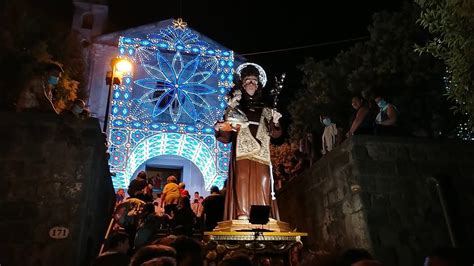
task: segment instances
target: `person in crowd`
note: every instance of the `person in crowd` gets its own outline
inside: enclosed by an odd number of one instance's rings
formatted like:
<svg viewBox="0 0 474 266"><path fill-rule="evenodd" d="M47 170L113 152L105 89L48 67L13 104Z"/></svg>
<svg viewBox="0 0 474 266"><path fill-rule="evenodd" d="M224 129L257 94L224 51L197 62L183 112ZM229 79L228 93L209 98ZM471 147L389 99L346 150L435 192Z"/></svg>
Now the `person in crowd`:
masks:
<svg viewBox="0 0 474 266"><path fill-rule="evenodd" d="M74 101L69 108L61 112L61 115L64 115L74 117L83 120L89 117L90 117L90 113L87 108L86 110L85 103L82 99L76 99Z"/></svg>
<svg viewBox="0 0 474 266"><path fill-rule="evenodd" d="M162 245L156 244L152 244L154 245L149 245L142 247L139 249L137 251L132 257L130 262L130 266L140 266L144 263L157 258L166 257L176 259L177 254L175 249L169 246Z"/></svg>
<svg viewBox="0 0 474 266"><path fill-rule="evenodd" d="M163 190L161 197L161 207L165 209L165 214L170 215L171 215L172 212L176 211L177 205L181 196L180 194L179 187L177 183L177 179L176 177L171 175L167 179L167 183L164 187Z"/></svg>
<svg viewBox="0 0 474 266"><path fill-rule="evenodd" d="M216 186L212 186L210 191L210 195L204 199L203 204L202 202L205 222L205 229L208 231L212 231L216 227L218 222L223 220L224 212L224 206L225 200L223 196L219 192L219 188Z"/></svg>
<svg viewBox="0 0 474 266"><path fill-rule="evenodd" d="M124 201L126 197L125 192L123 188L119 188L116 193L116 206Z"/></svg>
<svg viewBox="0 0 474 266"><path fill-rule="evenodd" d="M241 252L240 252L238 253L237 253L224 259L219 265L220 266L251 266L252 264L252 262L249 256L248 255Z"/></svg>
<svg viewBox="0 0 474 266"><path fill-rule="evenodd" d="M93 263L93 266L129 266L130 259L127 254L130 247L129 244L129 235L121 231L117 231L110 235L107 241L108 247L107 251L101 254L97 257Z"/></svg>
<svg viewBox="0 0 474 266"><path fill-rule="evenodd" d="M184 182L180 182L178 185L181 197L187 197L189 200L190 196L189 191L185 189L186 186Z"/></svg>
<svg viewBox="0 0 474 266"><path fill-rule="evenodd" d="M227 188L227 180L229 179L225 179L223 185L222 190L221 188L220 193L224 198L224 199L226 198Z"/></svg>
<svg viewBox="0 0 474 266"><path fill-rule="evenodd" d="M191 207L196 216L197 219L200 219L202 215L203 209L202 202L199 198L195 198L192 204L191 203Z"/></svg>
<svg viewBox="0 0 474 266"><path fill-rule="evenodd" d="M60 112L54 107L52 90L58 85L61 75L64 71L62 67L59 63L52 62L44 65L43 73L35 76L27 82L25 87L22 90L16 105L17 112L49 112L58 114Z"/></svg>
<svg viewBox="0 0 474 266"><path fill-rule="evenodd" d="M338 130L335 123L333 123L330 117L326 115L324 115L319 118L321 122L324 126L324 130L322 136L322 148L321 152L323 155L327 153L328 152L332 151L336 144L336 139L338 134Z"/></svg>
<svg viewBox="0 0 474 266"><path fill-rule="evenodd" d="M160 258L155 258L145 262L140 265L142 266L177 266L177 264L176 259L169 257L158 257Z"/></svg>
<svg viewBox="0 0 474 266"><path fill-rule="evenodd" d="M187 236L179 236L169 245L177 251L177 258L178 266L203 266L203 248L199 242L195 239Z"/></svg>
<svg viewBox="0 0 474 266"><path fill-rule="evenodd" d="M353 113L350 120L350 128L347 133L347 137L355 135L362 135L373 134L373 117L371 114L368 104L364 98L360 94L355 94L352 98L351 102L352 102Z"/></svg>
<svg viewBox="0 0 474 266"><path fill-rule="evenodd" d="M149 192L148 189L148 185L146 179L147 176L145 171L140 171L136 178L131 182L127 191L130 197L137 198L146 202L152 202L152 196Z"/></svg>
<svg viewBox="0 0 474 266"><path fill-rule="evenodd" d="M276 187L281 188L283 184L289 180L290 176L290 174L288 173L284 164L280 163L277 167L277 176L279 177L277 181L278 186Z"/></svg>
<svg viewBox="0 0 474 266"><path fill-rule="evenodd" d="M156 196L156 197L153 202L153 203L155 207L155 213L159 216L163 216L164 214L164 210L161 206L161 194L163 193L158 193Z"/></svg>
<svg viewBox="0 0 474 266"><path fill-rule="evenodd" d="M298 150L296 150L290 162L291 166L290 169L290 177L293 178L297 176L301 173L309 166L309 162L308 161L304 159L303 153L302 153Z"/></svg>
<svg viewBox="0 0 474 266"><path fill-rule="evenodd" d="M193 200L197 200L195 199L199 200L200 193L197 191L195 193L194 191L194 196Z"/></svg>
<svg viewBox="0 0 474 266"><path fill-rule="evenodd" d="M399 135L398 122L398 110L394 105L390 103L385 100L381 93L376 93L374 98L375 102L379 108L379 112L376 117L375 122L375 135L385 135L394 136Z"/></svg>
<svg viewBox="0 0 474 266"><path fill-rule="evenodd" d="M306 133L303 138L300 139L299 144L299 148L300 152L302 152L304 156L309 163L310 167L312 165L314 158L314 147L313 134L311 133Z"/></svg>
<svg viewBox="0 0 474 266"><path fill-rule="evenodd" d="M472 256L469 256L469 252L460 248L446 247L438 247L433 249L425 259L424 266L455 266L468 265L472 265ZM468 260L471 259L471 261Z"/></svg>
<svg viewBox="0 0 474 266"><path fill-rule="evenodd" d="M196 216L191 208L189 199L186 197L181 197L176 212L172 215L172 219L171 221L174 229L180 227L183 235L192 236L193 230L196 220Z"/></svg>
<svg viewBox="0 0 474 266"><path fill-rule="evenodd" d="M168 219L162 216L158 216L155 212L155 209L153 203L146 203L143 208L137 229L135 237L134 246L135 248L139 248L150 243L153 239L166 224L168 224Z"/></svg>

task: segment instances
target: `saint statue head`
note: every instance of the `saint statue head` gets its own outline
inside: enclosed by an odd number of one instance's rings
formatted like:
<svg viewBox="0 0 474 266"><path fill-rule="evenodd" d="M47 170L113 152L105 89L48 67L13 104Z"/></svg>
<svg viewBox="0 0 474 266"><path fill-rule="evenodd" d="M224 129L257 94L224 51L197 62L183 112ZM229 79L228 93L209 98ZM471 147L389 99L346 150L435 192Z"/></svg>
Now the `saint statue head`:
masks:
<svg viewBox="0 0 474 266"><path fill-rule="evenodd" d="M253 96L258 90L263 88L266 84L267 79L266 74L262 67L254 63L245 63L239 66L238 66L236 71L239 77L239 82L243 91L247 93L249 96Z"/></svg>

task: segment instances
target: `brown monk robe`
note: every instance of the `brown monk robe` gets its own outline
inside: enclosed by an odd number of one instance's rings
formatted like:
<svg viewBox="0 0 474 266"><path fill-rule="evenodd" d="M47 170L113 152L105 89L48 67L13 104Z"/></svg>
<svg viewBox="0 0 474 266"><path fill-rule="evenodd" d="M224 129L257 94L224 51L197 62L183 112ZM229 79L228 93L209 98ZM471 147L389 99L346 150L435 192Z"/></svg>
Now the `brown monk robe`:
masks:
<svg viewBox="0 0 474 266"><path fill-rule="evenodd" d="M276 201L271 200L270 152L269 148L270 142L270 137L277 138L282 134L281 128L274 124L271 117L271 111L269 108L254 106L250 103L249 107L243 106L242 110L246 115L251 124L246 128L241 128L236 131L216 131L216 137L220 142L233 144L232 151L232 161L230 165L229 174L227 185L225 215L224 219L228 220L249 217L251 205L265 205L272 206L272 217L278 219L278 209L276 205Z"/></svg>

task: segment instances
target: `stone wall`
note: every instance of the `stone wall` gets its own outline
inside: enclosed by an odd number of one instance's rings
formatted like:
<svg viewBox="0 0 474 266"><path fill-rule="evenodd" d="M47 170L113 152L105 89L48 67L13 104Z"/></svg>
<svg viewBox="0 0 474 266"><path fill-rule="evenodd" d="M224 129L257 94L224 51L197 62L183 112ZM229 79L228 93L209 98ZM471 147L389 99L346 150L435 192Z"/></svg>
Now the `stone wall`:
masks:
<svg viewBox="0 0 474 266"><path fill-rule="evenodd" d="M447 211L455 240L459 246L473 249L474 231L472 227L474 208L474 143L451 141L442 142L430 140L403 138L389 138L366 136L355 136L314 164L313 167L294 179L277 193L279 207L282 220L297 226L298 231L307 231L310 235L307 240L307 245L313 249L324 249L339 252L347 248L356 247L366 248L386 265L422 265L424 257L431 249L440 246L451 246L451 240L435 181L439 180L441 191L446 203Z"/></svg>
<svg viewBox="0 0 474 266"><path fill-rule="evenodd" d="M115 198L106 157L105 139L96 118L85 121L78 120L73 117L63 117L47 114L21 113L0 113L1 120L0 125L1 136L0 145L0 260L1 266L14 265L89 265L90 261L97 255L108 224ZM50 229L56 226L69 228L69 236L64 239L54 239L49 236Z"/></svg>

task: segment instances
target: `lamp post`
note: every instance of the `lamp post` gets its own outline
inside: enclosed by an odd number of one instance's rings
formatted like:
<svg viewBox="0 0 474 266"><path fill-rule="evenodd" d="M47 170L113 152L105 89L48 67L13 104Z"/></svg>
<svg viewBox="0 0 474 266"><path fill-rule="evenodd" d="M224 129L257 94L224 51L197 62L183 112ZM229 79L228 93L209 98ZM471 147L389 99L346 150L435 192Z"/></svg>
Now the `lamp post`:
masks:
<svg viewBox="0 0 474 266"><path fill-rule="evenodd" d="M122 58L113 58L110 63L112 71L107 72L106 81L107 86L108 84L108 92L106 108L103 127L103 132L106 132L109 118L109 113L111 98L112 91L113 89L113 85L118 85L121 83L120 79L117 74L122 74L131 71L132 67L131 63L127 60Z"/></svg>

